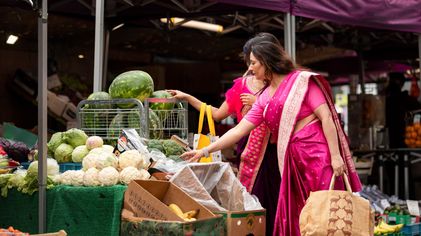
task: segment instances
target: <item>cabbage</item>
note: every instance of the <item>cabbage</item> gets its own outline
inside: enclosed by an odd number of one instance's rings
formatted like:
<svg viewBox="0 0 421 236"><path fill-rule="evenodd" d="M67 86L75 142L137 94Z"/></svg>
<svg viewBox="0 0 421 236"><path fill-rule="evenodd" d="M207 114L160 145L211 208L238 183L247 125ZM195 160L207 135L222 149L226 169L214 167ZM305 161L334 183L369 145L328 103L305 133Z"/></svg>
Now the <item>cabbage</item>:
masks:
<svg viewBox="0 0 421 236"><path fill-rule="evenodd" d="M103 146L103 139L101 137L97 136L92 136L88 138L87 137L86 143L86 147L90 150L95 149L93 148L98 148Z"/></svg>
<svg viewBox="0 0 421 236"><path fill-rule="evenodd" d="M20 189L24 186L25 182L24 179L26 175L26 170L17 170L10 178L7 184L8 188L17 188L20 192Z"/></svg>
<svg viewBox="0 0 421 236"><path fill-rule="evenodd" d="M83 158L89 153L89 150L85 147L87 146L83 145L75 148L72 153L72 161L75 162L82 162Z"/></svg>
<svg viewBox="0 0 421 236"><path fill-rule="evenodd" d="M85 144L88 137L84 131L74 128L71 129L63 133L63 141L69 144L73 147L75 147L80 146Z"/></svg>
<svg viewBox="0 0 421 236"><path fill-rule="evenodd" d="M58 133L54 133L51 138L47 145L49 154L54 154L55 151L60 144L64 143L63 138L63 133L61 132L56 132Z"/></svg>
<svg viewBox="0 0 421 236"><path fill-rule="evenodd" d="M60 144L55 151L54 154L55 159L60 163L67 162L71 162L72 158L73 147L71 145L63 143L64 144Z"/></svg>
<svg viewBox="0 0 421 236"><path fill-rule="evenodd" d="M110 186L115 185L118 183L119 179L119 172L113 167L106 167L99 172L98 175L99 180L102 186Z"/></svg>
<svg viewBox="0 0 421 236"><path fill-rule="evenodd" d="M59 166L56 160L55 160L51 158L47 158L47 175L52 176L59 174ZM29 166L27 171L27 175L38 177L38 161L33 161Z"/></svg>

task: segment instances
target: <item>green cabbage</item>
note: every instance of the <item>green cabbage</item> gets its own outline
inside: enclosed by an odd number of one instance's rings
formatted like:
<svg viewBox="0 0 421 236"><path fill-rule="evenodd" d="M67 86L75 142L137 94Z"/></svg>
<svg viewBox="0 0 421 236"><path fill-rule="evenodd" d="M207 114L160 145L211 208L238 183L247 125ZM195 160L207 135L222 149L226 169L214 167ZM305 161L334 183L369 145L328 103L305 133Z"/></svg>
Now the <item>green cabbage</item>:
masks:
<svg viewBox="0 0 421 236"><path fill-rule="evenodd" d="M89 151L86 146L87 145L83 145L75 148L72 153L72 161L75 162L82 162L83 158L89 153Z"/></svg>
<svg viewBox="0 0 421 236"><path fill-rule="evenodd" d="M63 133L63 139L66 143L71 145L73 148L78 146L85 145L86 141L88 138L88 137L84 131L74 128L71 129Z"/></svg>
<svg viewBox="0 0 421 236"><path fill-rule="evenodd" d="M57 161L57 162L61 163L66 162L71 162L72 160L72 156L73 148L71 145L63 143L58 146L54 153L54 156Z"/></svg>
<svg viewBox="0 0 421 236"><path fill-rule="evenodd" d="M54 133L51 138L47 145L49 154L52 156L54 153L56 149L60 144L64 143L63 138L63 133L61 132L56 132L58 133Z"/></svg>

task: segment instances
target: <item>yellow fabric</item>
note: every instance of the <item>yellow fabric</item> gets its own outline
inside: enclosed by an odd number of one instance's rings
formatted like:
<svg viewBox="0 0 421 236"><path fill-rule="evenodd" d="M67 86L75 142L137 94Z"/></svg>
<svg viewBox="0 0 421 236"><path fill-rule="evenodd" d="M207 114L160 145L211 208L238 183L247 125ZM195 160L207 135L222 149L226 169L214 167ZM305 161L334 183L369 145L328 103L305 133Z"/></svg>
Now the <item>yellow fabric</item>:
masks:
<svg viewBox="0 0 421 236"><path fill-rule="evenodd" d="M199 136L198 138L197 145L196 149L198 150L210 145L211 141L209 137L207 135L203 135L202 132L203 127L204 119L205 114L207 105L205 104L207 103L202 103L201 106L199 118L198 130L198 134L195 134ZM208 157L202 157L199 162L211 162L212 160L211 155L210 153ZM208 118L208 122L209 124L209 120Z"/></svg>

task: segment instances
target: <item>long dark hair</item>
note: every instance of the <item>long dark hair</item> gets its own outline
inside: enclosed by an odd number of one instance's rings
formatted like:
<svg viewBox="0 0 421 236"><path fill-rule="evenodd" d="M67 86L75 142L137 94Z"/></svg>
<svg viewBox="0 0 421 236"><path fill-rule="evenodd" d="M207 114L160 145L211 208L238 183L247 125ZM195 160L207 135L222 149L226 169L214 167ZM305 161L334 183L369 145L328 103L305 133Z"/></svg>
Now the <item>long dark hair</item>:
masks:
<svg viewBox="0 0 421 236"><path fill-rule="evenodd" d="M252 38L251 38L244 44L243 49L243 59L248 66L250 63L250 53L253 45L254 45L261 42L268 41L266 42L271 42L278 45L281 45L279 41L273 34L265 32L262 32L257 34Z"/></svg>
<svg viewBox="0 0 421 236"><path fill-rule="evenodd" d="M297 69L297 67L289 56L280 44L278 44L266 41L262 41L253 45L251 49L251 52L261 64L265 66L265 78L266 76L265 83L272 81L272 75L275 74L286 75Z"/></svg>

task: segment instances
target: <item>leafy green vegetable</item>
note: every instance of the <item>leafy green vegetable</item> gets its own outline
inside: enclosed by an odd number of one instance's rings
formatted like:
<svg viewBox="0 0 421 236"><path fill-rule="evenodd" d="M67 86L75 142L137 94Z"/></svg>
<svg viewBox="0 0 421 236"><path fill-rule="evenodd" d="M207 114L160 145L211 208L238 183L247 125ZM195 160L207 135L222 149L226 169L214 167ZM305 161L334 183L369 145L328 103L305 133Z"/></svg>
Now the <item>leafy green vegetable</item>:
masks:
<svg viewBox="0 0 421 236"><path fill-rule="evenodd" d="M85 145L86 141L88 138L88 137L84 131L79 129L73 128L63 133L63 139L66 143L71 145L74 148L78 146Z"/></svg>

